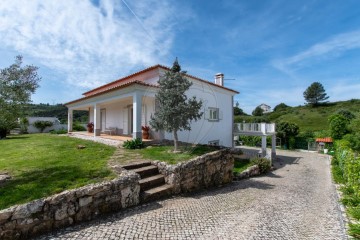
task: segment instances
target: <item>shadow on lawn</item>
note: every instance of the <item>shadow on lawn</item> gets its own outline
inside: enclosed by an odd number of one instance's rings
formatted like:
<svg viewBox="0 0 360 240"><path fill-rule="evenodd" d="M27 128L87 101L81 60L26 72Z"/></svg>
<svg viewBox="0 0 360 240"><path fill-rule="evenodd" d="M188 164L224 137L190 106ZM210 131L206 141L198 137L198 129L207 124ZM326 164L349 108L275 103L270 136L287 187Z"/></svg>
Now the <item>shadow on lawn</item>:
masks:
<svg viewBox="0 0 360 240"><path fill-rule="evenodd" d="M8 136L5 138L1 140L13 140L22 139L26 139L31 138L29 136L25 136L23 135L19 136L15 135L12 135Z"/></svg>

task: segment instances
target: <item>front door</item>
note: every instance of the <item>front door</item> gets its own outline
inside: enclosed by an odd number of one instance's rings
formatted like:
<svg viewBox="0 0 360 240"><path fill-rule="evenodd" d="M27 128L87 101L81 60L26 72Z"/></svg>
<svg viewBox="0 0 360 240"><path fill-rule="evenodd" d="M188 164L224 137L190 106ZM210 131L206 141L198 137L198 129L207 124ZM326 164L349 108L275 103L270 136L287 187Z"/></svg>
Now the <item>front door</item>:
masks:
<svg viewBox="0 0 360 240"><path fill-rule="evenodd" d="M101 129L100 132L104 132L106 128L106 109L101 109L100 112L100 125Z"/></svg>

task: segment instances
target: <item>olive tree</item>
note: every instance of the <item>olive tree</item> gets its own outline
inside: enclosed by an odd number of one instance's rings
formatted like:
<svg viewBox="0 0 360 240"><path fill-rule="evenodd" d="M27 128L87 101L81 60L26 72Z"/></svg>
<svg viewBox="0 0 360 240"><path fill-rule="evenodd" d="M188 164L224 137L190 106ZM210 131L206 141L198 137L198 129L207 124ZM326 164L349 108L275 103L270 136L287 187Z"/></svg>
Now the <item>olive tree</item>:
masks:
<svg viewBox="0 0 360 240"><path fill-rule="evenodd" d="M159 105L154 114L151 118L150 123L151 127L158 131L162 130L173 133L174 143L174 152L178 151L178 131L191 130L191 126L190 125L191 121L197 121L203 114L200 110L202 106L202 100L197 100L195 96L188 99L186 92L193 83L183 75L187 72L182 71L177 59L176 59L171 69L164 74L159 80L159 90L155 96L155 100Z"/></svg>
<svg viewBox="0 0 360 240"><path fill-rule="evenodd" d="M22 56L17 56L15 59L15 63L8 67L0 70L0 139L5 138L7 134L10 130L16 126L17 119L23 115L25 105L31 101L31 94L35 93L36 89L40 86L38 84L41 79L37 73L38 67L30 65L22 66Z"/></svg>

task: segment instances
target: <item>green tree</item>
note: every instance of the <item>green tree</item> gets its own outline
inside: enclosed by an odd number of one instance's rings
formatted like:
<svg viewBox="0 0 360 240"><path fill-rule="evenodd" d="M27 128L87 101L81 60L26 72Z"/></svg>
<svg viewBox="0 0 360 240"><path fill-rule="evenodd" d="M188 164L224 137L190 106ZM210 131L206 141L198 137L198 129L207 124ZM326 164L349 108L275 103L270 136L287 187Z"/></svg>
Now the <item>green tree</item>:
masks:
<svg viewBox="0 0 360 240"><path fill-rule="evenodd" d="M262 116L264 111L259 105L258 107L256 107L252 113L253 116Z"/></svg>
<svg viewBox="0 0 360 240"><path fill-rule="evenodd" d="M333 139L340 139L348 132L348 128L347 127L349 123L348 119L347 119L342 115L338 114L334 114L336 115L332 115L329 119L329 122L330 134Z"/></svg>
<svg viewBox="0 0 360 240"><path fill-rule="evenodd" d="M324 88L322 84L318 82L314 82L304 91L303 95L306 101L311 105L315 106L322 102L323 102L329 98L326 93Z"/></svg>
<svg viewBox="0 0 360 240"><path fill-rule="evenodd" d="M284 110L290 107L284 103L281 103L277 105L274 107L274 112Z"/></svg>
<svg viewBox="0 0 360 240"><path fill-rule="evenodd" d="M355 118L355 115L351 112L349 110L343 109L341 109L337 111L337 114L341 115L345 118L350 122L351 120Z"/></svg>
<svg viewBox="0 0 360 240"><path fill-rule="evenodd" d="M289 145L289 139L292 138L293 138L299 134L299 128L297 124L288 122L281 122L276 125L276 127L277 137L281 138L281 141L285 143L288 147Z"/></svg>
<svg viewBox="0 0 360 240"><path fill-rule="evenodd" d="M155 97L159 107L151 118L150 123L151 127L158 131L164 130L173 133L174 143L174 151L178 151L178 136L176 132L186 130L190 131L191 127L190 125L191 121L197 121L203 114L200 110L202 106L202 100L198 101L195 96L189 99L186 95L186 92L192 84L184 75L186 72L182 71L177 59L173 63L171 70L166 72L159 80L159 90Z"/></svg>
<svg viewBox="0 0 360 240"><path fill-rule="evenodd" d="M10 130L16 126L16 122L19 117L22 117L24 111L24 107L31 101L31 94L33 94L39 86L38 84L41 79L37 73L38 67L32 66L22 66L22 56L17 56L15 59L15 63L8 67L0 70L0 139L5 138L7 134Z"/></svg>
<svg viewBox="0 0 360 240"><path fill-rule="evenodd" d="M41 133L45 130L46 127L50 127L53 126L53 123L49 121L45 121L37 120L39 121L35 121L33 124L33 126L34 126L38 129L39 129Z"/></svg>
<svg viewBox="0 0 360 240"><path fill-rule="evenodd" d="M239 106L239 104L237 101L236 103L233 109L234 109L234 114L235 116L242 115L246 115L243 111Z"/></svg>

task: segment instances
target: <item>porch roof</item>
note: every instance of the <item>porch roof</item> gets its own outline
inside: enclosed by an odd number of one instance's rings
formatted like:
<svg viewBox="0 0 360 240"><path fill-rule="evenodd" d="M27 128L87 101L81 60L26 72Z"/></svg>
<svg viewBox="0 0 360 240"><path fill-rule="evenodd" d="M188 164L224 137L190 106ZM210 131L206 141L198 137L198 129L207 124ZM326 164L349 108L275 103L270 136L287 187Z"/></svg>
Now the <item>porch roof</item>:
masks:
<svg viewBox="0 0 360 240"><path fill-rule="evenodd" d="M103 94L106 93L120 89L128 87L135 84L145 86L147 87L158 88L158 86L151 84L146 83L142 81L137 80L133 80L135 81L126 82L120 85L115 86L110 88L108 88L100 92L98 92L94 94L77 99L69 102L65 103L65 105L69 105L74 103L79 102L83 100L89 99Z"/></svg>

